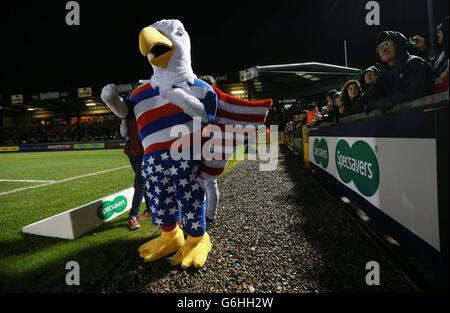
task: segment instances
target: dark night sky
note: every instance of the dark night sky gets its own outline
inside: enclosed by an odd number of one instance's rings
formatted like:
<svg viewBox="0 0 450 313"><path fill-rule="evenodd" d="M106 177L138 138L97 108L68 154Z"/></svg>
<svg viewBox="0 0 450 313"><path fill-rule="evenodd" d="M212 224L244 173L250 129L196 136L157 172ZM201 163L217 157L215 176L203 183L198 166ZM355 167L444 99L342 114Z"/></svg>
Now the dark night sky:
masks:
<svg viewBox="0 0 450 313"><path fill-rule="evenodd" d="M138 51L138 34L142 28L162 18L179 18L191 36L193 69L196 74L233 74L238 78L238 71L256 65L267 65L313 61L337 64L344 64L343 39L348 41L349 67L365 67L376 62L374 41L379 30L398 30L409 36L416 34L427 35L427 0L379 0L381 8L381 26L370 26L365 25L365 0L250 1L135 1L92 1L80 0L81 26L66 26L65 21L65 1L16 1L6 4L4 0L0 6L2 17L0 21L2 59L1 68L1 94L47 91L103 84L109 82L122 83L133 82L150 76L151 68ZM448 13L448 0L434 0L436 26Z"/></svg>

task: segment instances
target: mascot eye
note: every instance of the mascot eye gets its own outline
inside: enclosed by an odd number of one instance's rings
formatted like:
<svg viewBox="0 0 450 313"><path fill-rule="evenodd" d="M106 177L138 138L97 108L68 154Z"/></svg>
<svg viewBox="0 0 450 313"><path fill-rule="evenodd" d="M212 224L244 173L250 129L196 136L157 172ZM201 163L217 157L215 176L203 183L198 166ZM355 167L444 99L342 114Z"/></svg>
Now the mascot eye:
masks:
<svg viewBox="0 0 450 313"><path fill-rule="evenodd" d="M182 37L183 35L183 31L181 30L177 30L176 33L177 36Z"/></svg>

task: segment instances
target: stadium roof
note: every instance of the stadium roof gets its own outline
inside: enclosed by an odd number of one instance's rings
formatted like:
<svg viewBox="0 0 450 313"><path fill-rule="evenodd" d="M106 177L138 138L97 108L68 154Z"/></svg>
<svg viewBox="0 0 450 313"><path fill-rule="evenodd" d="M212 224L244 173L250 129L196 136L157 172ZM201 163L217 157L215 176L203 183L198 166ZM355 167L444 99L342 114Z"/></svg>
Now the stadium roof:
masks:
<svg viewBox="0 0 450 313"><path fill-rule="evenodd" d="M326 92L331 89L340 88L348 79L359 79L361 73L360 69L330 64L314 62L309 62L305 63L301 63L261 66L255 66L240 72L240 80L243 82L248 82L251 92L252 98L264 98L295 97L300 98L305 97L309 97Z"/></svg>

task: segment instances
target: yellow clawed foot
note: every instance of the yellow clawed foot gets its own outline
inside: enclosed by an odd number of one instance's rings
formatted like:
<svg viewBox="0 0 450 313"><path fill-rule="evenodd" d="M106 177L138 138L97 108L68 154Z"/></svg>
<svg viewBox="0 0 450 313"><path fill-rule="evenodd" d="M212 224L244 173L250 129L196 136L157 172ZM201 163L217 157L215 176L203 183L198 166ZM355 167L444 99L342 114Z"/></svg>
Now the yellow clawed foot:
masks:
<svg viewBox="0 0 450 313"><path fill-rule="evenodd" d="M193 265L197 268L202 267L206 262L208 254L211 250L212 246L208 233L206 233L199 237L194 237L188 236L185 244L177 253L173 258L171 262L172 265L177 265L181 263L182 268L186 269Z"/></svg>
<svg viewBox="0 0 450 313"><path fill-rule="evenodd" d="M184 235L182 230L177 225L175 229L168 232L162 231L160 236L140 246L138 249L140 257L144 258L144 262L152 262L160 259L177 251L185 245Z"/></svg>

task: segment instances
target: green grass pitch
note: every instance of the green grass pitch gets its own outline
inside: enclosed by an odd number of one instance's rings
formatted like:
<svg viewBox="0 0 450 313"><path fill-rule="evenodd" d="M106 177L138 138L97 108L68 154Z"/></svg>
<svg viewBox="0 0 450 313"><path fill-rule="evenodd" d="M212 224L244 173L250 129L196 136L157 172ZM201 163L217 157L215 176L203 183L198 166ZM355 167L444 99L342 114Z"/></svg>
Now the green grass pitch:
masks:
<svg viewBox="0 0 450 313"><path fill-rule="evenodd" d="M23 234L22 227L42 219L87 203L94 200L132 186L133 174L127 158L121 150L96 150L91 151L38 152L28 153L14 153L0 154L0 291L13 292L70 292L90 290L99 281L126 258L136 257L138 246L160 232L149 220L143 221L139 230L130 232L127 227L127 213L76 240L68 240ZM65 268L66 263L73 260L80 264L80 287L66 286L65 277L68 272ZM93 175L53 184L45 185L47 181L58 181L111 169L117 169L106 173ZM17 182L17 180L37 180L45 182ZM238 162L230 161L227 171ZM17 191L15 190L39 185L43 186Z"/></svg>

